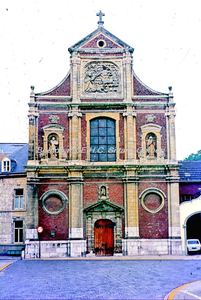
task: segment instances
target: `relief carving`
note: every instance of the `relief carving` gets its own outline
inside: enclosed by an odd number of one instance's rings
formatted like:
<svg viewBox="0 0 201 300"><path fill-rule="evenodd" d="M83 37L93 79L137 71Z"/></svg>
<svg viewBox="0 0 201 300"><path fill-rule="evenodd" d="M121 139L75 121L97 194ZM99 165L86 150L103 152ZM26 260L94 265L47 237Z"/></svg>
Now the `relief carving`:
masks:
<svg viewBox="0 0 201 300"><path fill-rule="evenodd" d="M88 64L85 68L84 85L84 92L87 93L117 93L118 91L119 86L120 82L120 77L119 73L118 68L115 64L108 62L93 62Z"/></svg>

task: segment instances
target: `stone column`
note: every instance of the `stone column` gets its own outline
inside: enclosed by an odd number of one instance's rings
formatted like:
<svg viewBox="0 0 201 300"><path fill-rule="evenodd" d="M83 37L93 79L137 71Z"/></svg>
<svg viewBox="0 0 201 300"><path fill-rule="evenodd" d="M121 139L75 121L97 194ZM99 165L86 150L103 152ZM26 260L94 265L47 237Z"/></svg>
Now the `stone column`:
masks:
<svg viewBox="0 0 201 300"><path fill-rule="evenodd" d="M131 160L136 159L136 114L132 107L128 106L130 107L127 107L127 113L126 111L123 115L125 119L124 120L125 130L124 135L125 133L125 159L127 160Z"/></svg>

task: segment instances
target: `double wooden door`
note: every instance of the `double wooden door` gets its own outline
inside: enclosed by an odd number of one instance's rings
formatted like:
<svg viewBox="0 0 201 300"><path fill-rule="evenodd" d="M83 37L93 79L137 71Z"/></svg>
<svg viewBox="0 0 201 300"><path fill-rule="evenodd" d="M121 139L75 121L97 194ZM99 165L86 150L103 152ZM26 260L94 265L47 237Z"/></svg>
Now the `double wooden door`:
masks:
<svg viewBox="0 0 201 300"><path fill-rule="evenodd" d="M94 238L95 254L100 256L113 255L114 249L114 223L110 220L106 219L102 219L97 221L96 222L94 228Z"/></svg>

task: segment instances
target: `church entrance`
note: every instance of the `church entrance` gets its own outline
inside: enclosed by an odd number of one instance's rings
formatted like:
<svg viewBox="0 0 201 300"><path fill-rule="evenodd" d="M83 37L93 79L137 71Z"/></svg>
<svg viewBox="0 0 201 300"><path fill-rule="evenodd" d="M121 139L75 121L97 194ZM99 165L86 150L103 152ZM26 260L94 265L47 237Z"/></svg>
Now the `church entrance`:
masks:
<svg viewBox="0 0 201 300"><path fill-rule="evenodd" d="M103 219L96 221L94 225L94 241L95 255L104 256L109 255L107 256L113 255L114 249L114 226L115 224L110 220L106 219Z"/></svg>

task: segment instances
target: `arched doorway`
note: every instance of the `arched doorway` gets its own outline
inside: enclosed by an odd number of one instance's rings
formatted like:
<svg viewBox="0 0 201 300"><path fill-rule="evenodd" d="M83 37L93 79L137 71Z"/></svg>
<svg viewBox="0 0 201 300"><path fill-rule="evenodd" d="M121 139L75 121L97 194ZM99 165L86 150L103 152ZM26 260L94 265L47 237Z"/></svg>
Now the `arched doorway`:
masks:
<svg viewBox="0 0 201 300"><path fill-rule="evenodd" d="M196 213L189 217L186 224L186 233L187 239L199 239L201 243L201 213Z"/></svg>
<svg viewBox="0 0 201 300"><path fill-rule="evenodd" d="M114 247L114 226L115 224L110 220L106 219L102 219L97 221L96 221L94 225L94 241L95 255L105 256L108 255L113 255Z"/></svg>

